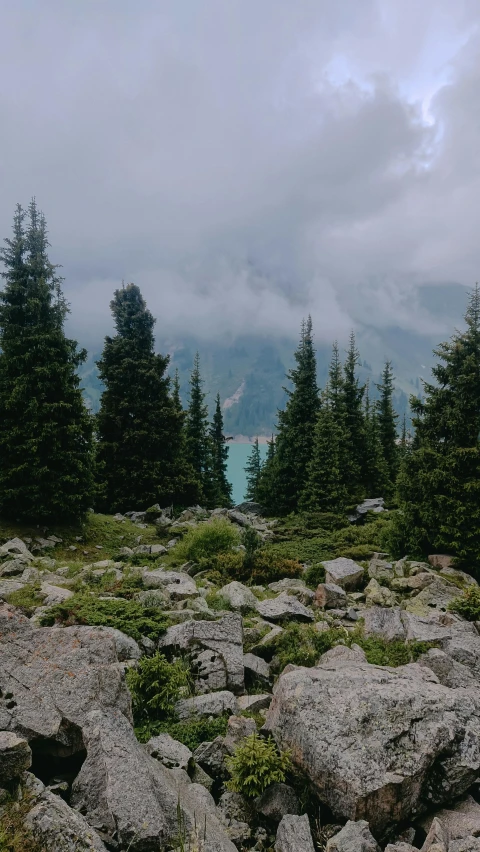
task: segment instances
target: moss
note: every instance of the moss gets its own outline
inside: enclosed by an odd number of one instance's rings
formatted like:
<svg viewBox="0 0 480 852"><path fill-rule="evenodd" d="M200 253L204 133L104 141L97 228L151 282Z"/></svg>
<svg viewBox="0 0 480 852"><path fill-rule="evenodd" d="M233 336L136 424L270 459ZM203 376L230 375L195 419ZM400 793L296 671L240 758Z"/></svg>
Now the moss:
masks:
<svg viewBox="0 0 480 852"><path fill-rule="evenodd" d="M42 605L45 596L40 593L40 588L39 584L26 584L23 588L4 596L8 603L20 609L23 613L29 617L32 615L36 608Z"/></svg>
<svg viewBox="0 0 480 852"><path fill-rule="evenodd" d="M168 622L164 615L157 608L145 607L137 601L113 599L99 599L86 592L79 592L68 600L49 609L41 618L41 624L45 626L51 626L55 624L67 625L78 624L97 626L108 626L118 629L138 641L144 636L156 641L167 628Z"/></svg>

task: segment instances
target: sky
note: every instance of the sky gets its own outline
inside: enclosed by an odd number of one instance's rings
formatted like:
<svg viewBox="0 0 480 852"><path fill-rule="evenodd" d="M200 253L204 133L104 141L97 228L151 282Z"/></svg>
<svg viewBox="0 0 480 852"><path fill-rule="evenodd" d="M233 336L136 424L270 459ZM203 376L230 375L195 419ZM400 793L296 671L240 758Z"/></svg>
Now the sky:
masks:
<svg viewBox="0 0 480 852"><path fill-rule="evenodd" d="M110 328L109 301L122 280L137 282L157 320L157 334L165 338L190 334L208 338L247 333L296 335L302 315L311 312L318 340L329 340L363 324L385 329L394 324L420 333L436 331L439 322L422 308L416 294L420 285L454 282L470 288L480 276L480 3L476 0L145 0L15 0L0 0L0 235L8 236L15 204L35 196L49 223L52 261L63 265L64 287L72 309L70 325L84 343L99 341Z"/></svg>

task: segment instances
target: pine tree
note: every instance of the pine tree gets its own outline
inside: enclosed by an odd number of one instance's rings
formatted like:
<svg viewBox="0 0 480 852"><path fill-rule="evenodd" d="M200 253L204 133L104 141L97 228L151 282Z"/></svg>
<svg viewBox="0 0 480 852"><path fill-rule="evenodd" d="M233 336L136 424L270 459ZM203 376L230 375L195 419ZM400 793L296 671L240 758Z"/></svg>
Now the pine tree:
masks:
<svg viewBox="0 0 480 852"><path fill-rule="evenodd" d="M365 453L363 475L365 488L367 497L377 497L385 495L389 486L389 474L383 451L383 447L380 438L376 408L370 401L368 384L367 383L365 395Z"/></svg>
<svg viewBox="0 0 480 852"><path fill-rule="evenodd" d="M344 463L343 478L351 502L362 500L365 495L365 478L364 474L366 447L365 421L363 407L363 399L365 391L365 386L360 384L356 372L360 359L356 344L354 332L352 331L350 337L350 342L344 367L343 381L340 388L341 406L345 432ZM337 368L335 364L335 373Z"/></svg>
<svg viewBox="0 0 480 852"><path fill-rule="evenodd" d="M328 375L327 394L328 402L334 413L344 421L345 413L343 391L344 381L342 367L338 345L339 344L335 341L332 347L332 355L329 367Z"/></svg>
<svg viewBox="0 0 480 852"><path fill-rule="evenodd" d="M305 510L316 510L339 513L344 511L348 503L349 495L345 482L343 466L344 458L345 429L334 410L330 398L330 390L328 385L323 395L315 429L312 457L307 468L307 480L300 502L300 509Z"/></svg>
<svg viewBox="0 0 480 852"><path fill-rule="evenodd" d="M387 361L382 372L382 381L376 385L380 395L377 405L377 414L379 434L388 471L390 486L389 491L392 491L397 477L399 460L398 455L398 450L396 442L397 434L396 422L398 417L393 408L393 402L394 380L391 362Z"/></svg>
<svg viewBox="0 0 480 852"><path fill-rule="evenodd" d="M181 400L179 372L177 367L174 373L172 399L177 419L177 431L178 435L177 446L176 473L176 491L174 495L174 503L178 506L188 507L198 503L201 495L201 488L192 465L188 460L186 428L186 412L183 408Z"/></svg>
<svg viewBox="0 0 480 852"><path fill-rule="evenodd" d="M210 503L213 508L218 507L232 506L232 487L227 478L227 466L229 450L225 439L223 418L221 406L220 395L217 393L213 420L210 429L211 454L212 458L211 467L211 486L212 494Z"/></svg>
<svg viewBox="0 0 480 852"><path fill-rule="evenodd" d="M411 398L415 438L403 462L398 488L401 512L397 519L395 534L397 547L412 553L426 553L432 549L454 554L471 569L480 567L480 292L477 285L471 294L465 316L466 331L456 332L450 340L440 345L434 352L439 361L433 368L434 383L424 383L424 399Z"/></svg>
<svg viewBox="0 0 480 852"><path fill-rule="evenodd" d="M258 489L262 467L258 436L253 443L251 452L249 456L245 467L246 479L246 487L245 500L256 501L258 496Z"/></svg>
<svg viewBox="0 0 480 852"><path fill-rule="evenodd" d="M276 443L273 433L271 439L267 443L267 452L265 460L261 466L260 474L256 491L256 501L268 510L273 512L272 506L275 507L276 469Z"/></svg>
<svg viewBox="0 0 480 852"><path fill-rule="evenodd" d="M181 501L178 489L179 433L179 415L170 395L170 380L166 374L169 358L155 353L153 332L155 320L148 309L138 286L130 284L116 291L110 304L117 334L113 337L106 337L103 353L98 363L99 375L104 385L97 421L98 443L97 448L99 505L106 511L124 511L146 507L159 501L164 506Z"/></svg>
<svg viewBox="0 0 480 852"><path fill-rule="evenodd" d="M86 352L78 349L75 341L65 338L64 327L68 307L61 290L62 279L49 259L46 221L32 200L27 214L18 204L14 217L13 237L5 240L6 247L0 250L0 256L5 268L2 274L6 285L0 295L0 509L4 516L39 521L81 518L91 502L93 490L92 420L84 405L76 368L86 359Z"/></svg>
<svg viewBox="0 0 480 852"><path fill-rule="evenodd" d="M311 317L302 323L300 344L294 355L297 367L288 372L287 377L294 387L290 390L286 390L288 398L285 410L278 412L278 432L276 441L275 462L271 471L275 470L275 483L270 497L269 508L279 514L286 514L297 509L300 496L305 485L307 474L307 466L312 455L313 439L319 404L316 374L316 360L313 342Z"/></svg>
<svg viewBox="0 0 480 852"><path fill-rule="evenodd" d="M212 458L208 418L208 409L205 402L206 396L202 389L203 383L200 371L200 361L198 351L194 359L194 363L190 381L189 405L187 411L186 422L187 458L193 469L196 478L200 486L200 498L202 502L210 501L212 493Z"/></svg>

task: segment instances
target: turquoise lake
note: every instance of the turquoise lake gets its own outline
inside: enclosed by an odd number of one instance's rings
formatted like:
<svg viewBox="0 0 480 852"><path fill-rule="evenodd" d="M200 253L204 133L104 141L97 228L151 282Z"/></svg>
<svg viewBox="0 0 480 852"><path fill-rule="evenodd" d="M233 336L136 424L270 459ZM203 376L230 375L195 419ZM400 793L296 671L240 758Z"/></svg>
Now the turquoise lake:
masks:
<svg viewBox="0 0 480 852"><path fill-rule="evenodd" d="M243 501L246 485L246 477L244 469L252 449L252 444L233 443L229 443L229 450L227 476L233 488L233 503L237 504ZM264 459L267 452L267 444L260 444L260 448L261 458Z"/></svg>

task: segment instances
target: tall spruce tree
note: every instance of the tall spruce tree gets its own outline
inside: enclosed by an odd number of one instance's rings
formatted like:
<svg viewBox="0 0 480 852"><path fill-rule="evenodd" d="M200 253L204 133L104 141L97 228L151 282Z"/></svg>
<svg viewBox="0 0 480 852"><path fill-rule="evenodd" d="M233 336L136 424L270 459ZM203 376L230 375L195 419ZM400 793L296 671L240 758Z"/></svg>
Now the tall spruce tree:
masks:
<svg viewBox="0 0 480 852"><path fill-rule="evenodd" d="M65 338L64 327L68 307L61 290L61 280L49 259L46 221L33 199L27 213L18 205L15 212L12 237L5 240L5 247L0 249L5 285L0 294L0 511L4 516L46 522L55 520L80 518L88 508L93 494L92 420L84 405L77 372L78 366L85 360L86 352L78 349L75 341Z"/></svg>
<svg viewBox="0 0 480 852"><path fill-rule="evenodd" d="M186 428L186 417L187 413L183 408L181 398L179 372L177 367L174 373L172 399L177 419L177 429L178 435L177 444L176 473L176 487L173 502L179 507L187 507L198 503L201 495L201 488L192 465L188 460Z"/></svg>
<svg viewBox="0 0 480 852"><path fill-rule="evenodd" d="M380 438L376 408L370 401L369 388L367 383L365 395L365 452L363 474L363 478L367 497L376 497L383 496L387 493L389 486L389 474L383 451L383 447Z"/></svg>
<svg viewBox="0 0 480 852"><path fill-rule="evenodd" d="M258 497L258 489L262 467L262 463L258 438L258 436L253 443L251 452L249 456L245 467L246 479L246 485L245 500L257 501Z"/></svg>
<svg viewBox="0 0 480 852"><path fill-rule="evenodd" d="M444 551L456 556L471 570L480 571L480 291L477 285L471 294L465 316L466 328L463 332L457 331L450 340L440 345L434 352L439 361L433 368L434 383L424 383L424 399L411 398L415 437L403 462L398 488L401 512L398 516L394 538L400 550L424 555L431 549Z"/></svg>
<svg viewBox="0 0 480 852"><path fill-rule="evenodd" d="M267 443L267 452L265 460L261 466L260 474L256 491L256 501L260 503L267 511L274 511L275 502L276 472L275 468L276 462L276 444L274 435L272 434L271 438Z"/></svg>
<svg viewBox="0 0 480 852"><path fill-rule="evenodd" d="M193 469L197 480L200 486L200 498L202 502L211 502L212 488L212 458L207 406L205 402L206 395L203 391L203 380L201 376L199 352L195 356L190 381L189 405L187 411L186 422L187 458Z"/></svg>
<svg viewBox="0 0 480 852"><path fill-rule="evenodd" d="M170 380L166 374L169 358L155 353L153 332L155 320L148 309L138 286L130 284L117 290L110 304L117 334L113 337L106 337L102 356L97 363L100 377L105 387L102 394L97 419L97 469L99 506L106 511L123 511L147 507L154 503L169 505L179 500L177 475L178 471L180 426L178 413L170 394Z"/></svg>
<svg viewBox="0 0 480 852"><path fill-rule="evenodd" d="M227 466L229 449L225 439L223 417L222 413L220 395L217 393L215 404L215 410L209 434L211 447L211 493L210 502L213 507L230 507L232 504L232 487L227 478Z"/></svg>
<svg viewBox="0 0 480 852"><path fill-rule="evenodd" d="M352 330L343 372L343 380L340 391L345 435L343 480L351 501L360 501L365 495L365 473L366 437L363 401L365 386L360 384L357 374L357 367L360 362L360 357L356 346L355 335Z"/></svg>
<svg viewBox="0 0 480 852"><path fill-rule="evenodd" d="M379 434L388 471L390 485L388 490L392 494L398 471L399 456L396 442L397 434L397 421L398 417L393 406L394 379L391 362L387 361L382 372L382 381L376 385L379 392L379 397L376 407Z"/></svg>
<svg viewBox="0 0 480 852"><path fill-rule="evenodd" d="M301 510L318 510L324 512L331 512L340 513L345 510L350 496L345 482L345 455L344 450L346 431L342 421L335 412L331 403L329 386L327 386L323 394L315 428L312 457L307 467L307 480L301 496L300 505Z"/></svg>
<svg viewBox="0 0 480 852"><path fill-rule="evenodd" d="M319 406L319 402L316 371L316 359L312 331L312 320L309 316L306 321L302 322L300 343L294 355L296 367L288 372L287 377L293 385L293 389L286 389L288 398L285 410L278 412L278 430L273 468L275 475L274 487L270 496L270 509L279 514L287 514L297 509L300 496L305 486L307 466L312 455L313 438Z"/></svg>

